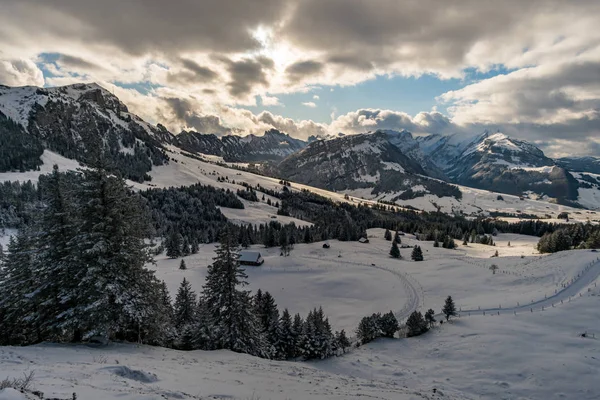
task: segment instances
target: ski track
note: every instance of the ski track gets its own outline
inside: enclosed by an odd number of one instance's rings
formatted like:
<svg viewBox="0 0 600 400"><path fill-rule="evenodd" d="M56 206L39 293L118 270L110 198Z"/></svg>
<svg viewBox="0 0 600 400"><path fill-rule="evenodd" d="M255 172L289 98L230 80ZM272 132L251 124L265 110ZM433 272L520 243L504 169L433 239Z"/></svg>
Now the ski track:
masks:
<svg viewBox="0 0 600 400"><path fill-rule="evenodd" d="M569 301L597 279L600 277L600 259L598 259L589 265L566 285L562 290L558 291L553 295L530 303L513 307L503 308L493 308L461 310L460 313L474 313L478 314L500 312L509 312L528 311L532 312L535 309L543 309L547 307L552 307L560 302Z"/></svg>
<svg viewBox="0 0 600 400"><path fill-rule="evenodd" d="M396 276L402 283L405 289L408 299L403 308L395 312L395 314L398 320L402 320L408 318L412 312L417 310L423 303L423 292L422 287L414 278L407 274L396 271L392 269L373 264L369 265L369 264L344 260L344 263L347 264L359 266L363 266L369 268L375 268L389 272ZM322 258L311 256L301 256L302 258L311 259L322 261Z"/></svg>

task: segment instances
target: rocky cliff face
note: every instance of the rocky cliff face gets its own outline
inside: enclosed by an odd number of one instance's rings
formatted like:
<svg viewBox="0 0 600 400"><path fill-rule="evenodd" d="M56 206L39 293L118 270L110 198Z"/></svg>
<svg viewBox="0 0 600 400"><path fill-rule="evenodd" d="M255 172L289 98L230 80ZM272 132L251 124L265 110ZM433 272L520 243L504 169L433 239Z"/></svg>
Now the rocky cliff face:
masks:
<svg viewBox="0 0 600 400"><path fill-rule="evenodd" d="M154 165L160 165L168 161L163 146L173 142L173 136L161 125L154 127L128 111L127 107L115 96L97 84L78 84L54 88L21 87L16 89L0 85L0 113L21 125L25 134L40 141L44 147L67 157L91 164L101 153L115 171L121 172L125 177L139 181L148 178L147 174Z"/></svg>

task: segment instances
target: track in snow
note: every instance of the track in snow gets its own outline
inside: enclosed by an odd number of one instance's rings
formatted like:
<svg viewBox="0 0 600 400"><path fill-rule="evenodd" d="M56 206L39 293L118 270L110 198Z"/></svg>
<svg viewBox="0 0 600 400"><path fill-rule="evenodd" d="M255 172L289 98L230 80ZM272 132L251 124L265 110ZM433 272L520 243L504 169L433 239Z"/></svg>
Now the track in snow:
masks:
<svg viewBox="0 0 600 400"><path fill-rule="evenodd" d="M530 311L535 308L539 309L553 306L565 300L571 300L569 299L578 295L582 290L594 282L600 275L600 260L598 260L591 264L572 281L566 286L555 294L551 296L528 304L520 305L515 307L501 308L492 308L472 310L461 310L461 314L468 313L481 313L486 312L490 313L499 312L507 312Z"/></svg>
<svg viewBox="0 0 600 400"><path fill-rule="evenodd" d="M392 269L376 265L344 260L344 264L363 266L367 268L374 268L386 271L396 276L402 283L405 289L408 299L403 308L395 312L396 318L400 321L409 317L412 312L417 310L423 303L423 298L421 285L413 278L406 274L396 271ZM302 258L312 259L322 261L324 258L303 255ZM328 261L332 261L330 258Z"/></svg>

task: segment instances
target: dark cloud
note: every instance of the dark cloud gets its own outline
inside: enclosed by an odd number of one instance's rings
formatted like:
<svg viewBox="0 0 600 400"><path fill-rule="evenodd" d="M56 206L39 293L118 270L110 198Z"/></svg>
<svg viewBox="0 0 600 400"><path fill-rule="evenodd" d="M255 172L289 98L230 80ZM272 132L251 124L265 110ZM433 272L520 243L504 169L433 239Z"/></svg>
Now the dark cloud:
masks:
<svg viewBox="0 0 600 400"><path fill-rule="evenodd" d="M201 133L211 133L219 135L232 134L232 129L223 125L220 117L213 115L207 115L199 114L194 108L193 104L185 99L173 98L165 98L164 100L174 113L176 117L177 122L187 127Z"/></svg>
<svg viewBox="0 0 600 400"><path fill-rule="evenodd" d="M91 71L104 69L100 66L91 62L87 61L82 58L76 56L61 54L57 60L57 63L62 66L64 66L70 69L79 70L86 70Z"/></svg>
<svg viewBox="0 0 600 400"><path fill-rule="evenodd" d="M286 73L290 81L295 83L303 79L303 78L317 74L322 71L324 67L323 63L317 61L311 60L305 61L300 61L290 65L286 69Z"/></svg>
<svg viewBox="0 0 600 400"><path fill-rule="evenodd" d="M226 61L228 71L232 79L228 84L230 94L236 97L242 97L250 94L254 86L259 85L267 86L268 84L266 71L272 70L274 66L273 60L265 57L259 57L255 59L245 59L238 61Z"/></svg>
<svg viewBox="0 0 600 400"><path fill-rule="evenodd" d="M2 2L3 12L24 29L35 27L37 34L49 34L55 37L71 39L76 38L83 42L103 43L114 45L128 53L138 55L149 53L171 53L190 50L206 50L226 52L244 51L259 45L249 31L261 25L270 25L279 19L286 7L286 3L278 0L260 0L248 1L226 0L180 0L174 3L162 0L111 0L93 1L71 0L19 0L17 1Z"/></svg>
<svg viewBox="0 0 600 400"><path fill-rule="evenodd" d="M168 81L172 83L185 84L204 82L209 82L217 78L218 74L210 68L202 66L192 60L186 59L180 59L183 70L175 72L170 72L167 76Z"/></svg>

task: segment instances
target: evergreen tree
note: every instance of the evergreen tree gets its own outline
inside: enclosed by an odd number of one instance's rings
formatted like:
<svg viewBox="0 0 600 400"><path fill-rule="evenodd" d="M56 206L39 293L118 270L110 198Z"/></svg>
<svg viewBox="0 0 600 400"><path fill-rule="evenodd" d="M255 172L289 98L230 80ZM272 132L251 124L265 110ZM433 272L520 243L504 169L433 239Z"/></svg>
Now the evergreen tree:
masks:
<svg viewBox="0 0 600 400"><path fill-rule="evenodd" d="M381 336L381 331L378 323L380 318L380 314L374 314L371 316L367 316L362 318L357 329L357 339L363 344L368 343Z"/></svg>
<svg viewBox="0 0 600 400"><path fill-rule="evenodd" d="M390 231L388 230L390 229L386 229L384 235L385 240L391 241L392 239L392 235Z"/></svg>
<svg viewBox="0 0 600 400"><path fill-rule="evenodd" d="M186 264L184 259L182 259L180 263L179 269L182 270L186 270L187 268Z"/></svg>
<svg viewBox="0 0 600 400"><path fill-rule="evenodd" d="M449 320L450 316L455 316L457 315L456 310L456 308L453 300L451 296L448 296L445 302L445 304L442 310L443 314L444 314L447 321Z"/></svg>
<svg viewBox="0 0 600 400"><path fill-rule="evenodd" d="M379 326L383 337L393 338L395 334L399 329L399 324L395 316L392 311L382 315L379 319Z"/></svg>
<svg viewBox="0 0 600 400"><path fill-rule="evenodd" d="M292 318L287 308L283 312L279 321L280 331L280 336L279 338L280 342L281 358L288 359L295 357L295 337Z"/></svg>
<svg viewBox="0 0 600 400"><path fill-rule="evenodd" d="M427 331L427 323L420 312L414 311L409 317L406 324L408 329L407 336L410 337L417 336Z"/></svg>
<svg viewBox="0 0 600 400"><path fill-rule="evenodd" d="M390 252L390 256L394 258L401 258L401 254L397 244L394 240L392 243L392 244Z"/></svg>
<svg viewBox="0 0 600 400"><path fill-rule="evenodd" d="M437 239L437 236L436 239L434 241L433 246L434 248L438 248L439 247L439 243Z"/></svg>
<svg viewBox="0 0 600 400"><path fill-rule="evenodd" d="M127 188L123 179L114 175L109 175L101 168L80 170L83 180L77 193L81 219L77 225L73 241L79 269L76 276L70 277L78 282L77 291L73 295L75 308L68 311L65 324L76 331L81 331L84 338L94 336L138 339L139 332L155 328L147 324L161 311L157 298L160 286L153 273L144 267L152 260L144 243L144 238L148 236L149 231L148 220L143 213L138 196Z"/></svg>
<svg viewBox="0 0 600 400"><path fill-rule="evenodd" d="M193 324L196 313L196 295L192 289L190 282L183 278L183 279L178 290L174 306L174 324L177 329L181 329L185 324Z"/></svg>
<svg viewBox="0 0 600 400"><path fill-rule="evenodd" d="M394 242L397 244L401 244L401 239L400 235L398 231L396 231L394 237Z"/></svg>
<svg viewBox="0 0 600 400"><path fill-rule="evenodd" d="M417 245L415 245L412 252L411 257L412 260L415 261L423 261L423 253L421 248Z"/></svg>
<svg viewBox="0 0 600 400"><path fill-rule="evenodd" d="M167 257L172 258L176 258L181 256L182 254L180 238L181 237L174 229L167 238L165 244Z"/></svg>
<svg viewBox="0 0 600 400"><path fill-rule="evenodd" d="M197 254L199 250L199 247L198 240L194 237L191 241L190 250L192 255L193 254Z"/></svg>
<svg viewBox="0 0 600 400"><path fill-rule="evenodd" d="M259 297L259 302L255 305L256 309L256 315L259 322L260 329L270 346L270 351L273 358L283 358L284 356L281 341L281 332L279 322L279 312L274 299L268 291Z"/></svg>
<svg viewBox="0 0 600 400"><path fill-rule="evenodd" d="M350 341L347 337L344 329L340 330L342 331L336 332L335 338L337 348L342 350L342 353L345 353L346 349L350 347L351 345Z"/></svg>
<svg viewBox="0 0 600 400"><path fill-rule="evenodd" d="M239 352L265 357L269 357L264 336L260 333L259 323L255 316L251 298L248 291L237 289L247 285L247 276L239 262L239 251L230 227L222 233L213 264L208 267L208 273L203 292L203 299L207 308L207 320L217 340L215 347L228 349Z"/></svg>
<svg viewBox="0 0 600 400"><path fill-rule="evenodd" d="M187 256L191 254L190 244L187 236L184 236L182 241L181 250L181 255L183 256Z"/></svg>
<svg viewBox="0 0 600 400"><path fill-rule="evenodd" d="M299 357L301 354L301 349L302 337L304 326L304 321L298 312L294 317L292 328L292 332L294 340L293 354L293 358Z"/></svg>
<svg viewBox="0 0 600 400"><path fill-rule="evenodd" d="M73 294L77 291L78 282L72 278L79 273L80 266L74 257L75 244L73 240L76 230L76 216L73 208L74 200L64 180L65 176L59 172L58 167L54 164L53 171L45 185L44 200L46 207L42 212L40 234L38 239L40 259L40 268L37 272L42 284L38 291L40 322L46 335L55 340L60 340L63 332L61 324L64 320L64 312L75 307Z"/></svg>
<svg viewBox="0 0 600 400"><path fill-rule="evenodd" d="M426 312L425 317L425 319L430 329L431 328L435 325L436 320L434 314L435 316L435 314L434 310L430 309Z"/></svg>
<svg viewBox="0 0 600 400"><path fill-rule="evenodd" d="M0 312L2 332L0 336L0 343L6 345L29 344L40 340L35 322L37 314L34 300L30 294L34 293L39 284L35 270L35 258L34 253L35 245L33 237L27 229L21 229L16 238L11 236L8 247L8 254L0 273Z"/></svg>

